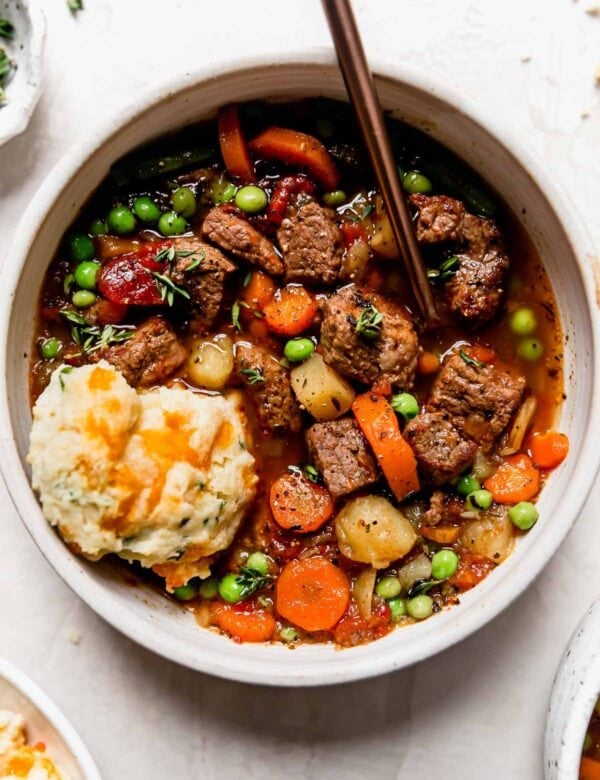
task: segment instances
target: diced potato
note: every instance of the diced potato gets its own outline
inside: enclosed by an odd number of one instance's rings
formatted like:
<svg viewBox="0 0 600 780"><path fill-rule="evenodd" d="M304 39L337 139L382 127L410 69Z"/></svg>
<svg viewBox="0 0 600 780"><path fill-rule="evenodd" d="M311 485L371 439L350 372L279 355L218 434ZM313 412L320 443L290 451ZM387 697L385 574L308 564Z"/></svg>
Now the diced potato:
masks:
<svg viewBox="0 0 600 780"><path fill-rule="evenodd" d="M361 282L366 273L370 257L369 248L369 244L364 240L357 240L347 249L343 259L341 274L343 280L357 283Z"/></svg>
<svg viewBox="0 0 600 780"><path fill-rule="evenodd" d="M459 542L461 547L488 558L496 563L500 563L506 559L512 550L514 539L513 527L506 510L502 509L498 511L481 513L479 517L470 521L462 527Z"/></svg>
<svg viewBox="0 0 600 780"><path fill-rule="evenodd" d="M349 410L355 397L355 392L351 385L333 369L325 364L324 360L318 353L314 353L308 360L291 370L291 383L298 400L314 418L320 421L327 421L335 419Z"/></svg>
<svg viewBox="0 0 600 780"><path fill-rule="evenodd" d="M378 496L368 496L349 500L335 518L335 529L340 549L343 555L354 561L371 564L376 569L386 568L394 561L400 559L410 551L416 542L417 536L409 520L385 498Z"/></svg>
<svg viewBox="0 0 600 780"><path fill-rule="evenodd" d="M369 242L372 250L381 257L388 259L398 259L399 255L398 249L393 234L391 225L380 198L377 198L375 211L372 217L373 231Z"/></svg>
<svg viewBox="0 0 600 780"><path fill-rule="evenodd" d="M107 260L117 256L137 251L141 247L140 241L107 235L96 237L95 244L98 258L101 260Z"/></svg>
<svg viewBox="0 0 600 780"><path fill-rule="evenodd" d="M210 389L219 390L224 388L233 370L234 362L232 341L226 334L219 334L208 338L197 337L193 341L190 355L187 361L186 368L189 377L194 384Z"/></svg>

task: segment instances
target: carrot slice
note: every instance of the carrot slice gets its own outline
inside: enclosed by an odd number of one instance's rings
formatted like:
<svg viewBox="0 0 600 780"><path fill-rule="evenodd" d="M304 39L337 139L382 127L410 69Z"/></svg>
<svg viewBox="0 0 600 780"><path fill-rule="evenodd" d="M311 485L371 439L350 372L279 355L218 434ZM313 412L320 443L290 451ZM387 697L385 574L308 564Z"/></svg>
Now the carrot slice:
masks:
<svg viewBox="0 0 600 780"><path fill-rule="evenodd" d="M551 469L560 465L566 457L569 451L569 440L566 434L555 431L549 431L543 434L537 433L531 438L530 445L531 456L534 464L540 468Z"/></svg>
<svg viewBox="0 0 600 780"><path fill-rule="evenodd" d="M285 529L305 533L315 531L327 522L333 514L334 506L332 498L326 489L306 479L302 475L289 472L281 476L270 487L270 505L273 516L279 526Z"/></svg>
<svg viewBox="0 0 600 780"><path fill-rule="evenodd" d="M295 336L309 328L315 317L318 309L317 302L303 286L297 285L289 285L278 292L273 300L264 307L265 320L270 330L275 333L286 336Z"/></svg>
<svg viewBox="0 0 600 780"><path fill-rule="evenodd" d="M306 169L316 181L328 190L335 190L339 183L340 175L333 161L324 145L317 139L310 135L289 129L272 126L265 130L249 142L249 147L253 154L264 159L274 159L287 165Z"/></svg>
<svg viewBox="0 0 600 780"><path fill-rule="evenodd" d="M324 557L313 557L300 560L293 560L283 568L276 585L275 604L278 614L292 623L307 631L331 630L339 621L347 609L350 598L350 585L347 577L340 569Z"/></svg>
<svg viewBox="0 0 600 780"><path fill-rule="evenodd" d="M274 635L276 628L276 622L272 615L264 610L244 611L239 611L235 607L223 606L218 611L215 617L217 626L240 642L262 642L270 640Z"/></svg>
<svg viewBox="0 0 600 780"><path fill-rule="evenodd" d="M456 542L460 533L460 528L453 526L422 526L419 530L419 534L425 538L440 544L452 544Z"/></svg>
<svg viewBox="0 0 600 780"><path fill-rule="evenodd" d="M588 756L583 756L581 760L579 775L579 780L600 780L600 762Z"/></svg>
<svg viewBox="0 0 600 780"><path fill-rule="evenodd" d="M493 362L495 358L495 353L493 349L487 346L478 344L474 344L466 348L465 352L474 359L487 364Z"/></svg>
<svg viewBox="0 0 600 780"><path fill-rule="evenodd" d="M353 412L379 463L391 489L399 502L409 493L420 489L415 456L410 446L403 438L399 428L398 419L391 406L382 396L370 392L356 397L352 406Z"/></svg>
<svg viewBox="0 0 600 780"><path fill-rule="evenodd" d="M253 309L261 311L273 300L276 290L276 286L271 277L261 271L253 271L250 276L248 283L243 289L240 298Z"/></svg>
<svg viewBox="0 0 600 780"><path fill-rule="evenodd" d="M237 104L230 104L220 109L218 115L218 132L221 154L228 172L232 176L246 182L255 182L254 168L250 157L241 126Z"/></svg>
<svg viewBox="0 0 600 780"><path fill-rule="evenodd" d="M417 372L421 375L427 375L435 373L440 369L440 359L435 353L424 351L417 357Z"/></svg>
<svg viewBox="0 0 600 780"><path fill-rule="evenodd" d="M514 504L532 499L540 490L540 473L533 465L529 456L521 453L506 457L496 473L484 481L484 488L491 492L494 501L503 504Z"/></svg>

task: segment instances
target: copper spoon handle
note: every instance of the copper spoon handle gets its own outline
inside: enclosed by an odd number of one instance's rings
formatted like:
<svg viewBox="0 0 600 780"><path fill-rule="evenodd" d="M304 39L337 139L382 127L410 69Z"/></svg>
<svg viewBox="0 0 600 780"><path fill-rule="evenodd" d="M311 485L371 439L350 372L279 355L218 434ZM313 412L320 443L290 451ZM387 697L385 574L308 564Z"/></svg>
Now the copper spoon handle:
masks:
<svg viewBox="0 0 600 780"><path fill-rule="evenodd" d="M371 72L368 66L361 40L349 0L322 0L335 46L340 67L359 125L364 142L367 148L391 226L394 237L409 278L414 297L427 326L432 327L440 322L433 299L431 289L412 223L390 144L386 126Z"/></svg>

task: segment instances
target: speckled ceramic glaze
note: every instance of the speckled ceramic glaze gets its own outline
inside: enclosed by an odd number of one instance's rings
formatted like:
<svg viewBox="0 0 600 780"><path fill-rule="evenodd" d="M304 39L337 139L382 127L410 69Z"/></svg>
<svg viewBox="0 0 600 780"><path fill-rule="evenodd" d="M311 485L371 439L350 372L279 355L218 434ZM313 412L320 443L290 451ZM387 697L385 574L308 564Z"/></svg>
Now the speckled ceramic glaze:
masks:
<svg viewBox="0 0 600 780"><path fill-rule="evenodd" d="M43 742L50 757L69 774L71 780L101 780L100 774L89 752L72 726L42 690L25 675L10 663L0 658L0 708L19 713L24 716L29 744Z"/></svg>
<svg viewBox="0 0 600 780"><path fill-rule="evenodd" d="M5 86L7 102L0 107L0 145L24 131L39 99L42 83L42 63L45 32L45 18L37 0L0 0L0 16L8 18L15 26L15 35L11 41L1 40L0 45L5 49L16 66Z"/></svg>
<svg viewBox="0 0 600 780"><path fill-rule="evenodd" d="M540 521L517 545L513 554L478 586L461 597L460 604L418 624L395 631L373 643L337 652L332 645L304 645L292 651L281 645L237 644L196 624L193 616L149 587L125 588L121 573L105 563L91 564L72 554L44 518L30 484L26 463L31 417L27 400L28 357L35 307L44 272L67 226L106 174L112 162L143 141L213 114L220 104L254 98L291 99L319 95L344 99L344 87L332 51L315 50L284 58L258 57L224 66L204 66L196 73L179 76L167 90L145 98L117 121L95 126L89 138L68 153L46 180L23 217L0 279L0 461L6 483L27 529L58 573L99 614L135 641L172 660L213 675L249 682L278 685L320 685L368 677L403 668L445 649L485 625L529 586L557 549L574 522L593 483L600 457L598 317L593 276L586 260L593 247L568 203L556 192L551 177L531 159L512 131L486 128L474 108L429 75L373 60L382 104L396 116L434 135L487 177L525 225L542 256L555 291L569 348L565 352L566 400L558 426L570 436L571 455L550 477L539 501Z"/></svg>
<svg viewBox="0 0 600 780"><path fill-rule="evenodd" d="M595 601L580 622L571 638L563 656L554 682L548 713L544 749L545 780L576 780L581 758L583 742L594 707L600 695L600 601Z"/></svg>

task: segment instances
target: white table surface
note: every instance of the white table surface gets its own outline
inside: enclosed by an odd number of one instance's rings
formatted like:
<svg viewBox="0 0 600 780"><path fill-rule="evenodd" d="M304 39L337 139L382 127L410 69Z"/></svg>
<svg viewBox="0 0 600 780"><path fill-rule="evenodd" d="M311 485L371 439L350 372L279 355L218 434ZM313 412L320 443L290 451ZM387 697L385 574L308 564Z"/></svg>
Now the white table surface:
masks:
<svg viewBox="0 0 600 780"><path fill-rule="evenodd" d="M534 586L491 625L444 654L393 676L329 689L285 690L252 687L217 680L175 666L134 645L103 622L65 586L37 551L2 489L0 496L0 651L40 683L78 728L107 780L222 778L288 778L330 780L361 778L428 780L535 780L542 777L541 751L546 704L559 656L580 615L600 590L600 519L597 512L600 494L597 488L570 536ZM594 0L402 0L354 0L368 50L443 74L493 121L499 115L523 136L570 195L600 247L600 90L595 86L594 71L600 63L600 17L584 13ZM48 23L44 94L27 132L0 149L0 259L4 255L21 213L55 162L102 114L117 114L129 97L198 62L269 51L292 51L303 45L329 45L318 0L223 0L213 3L188 0L84 0L86 9L73 19L62 0L44 0ZM73 628L82 634L78 646L67 640Z"/></svg>

